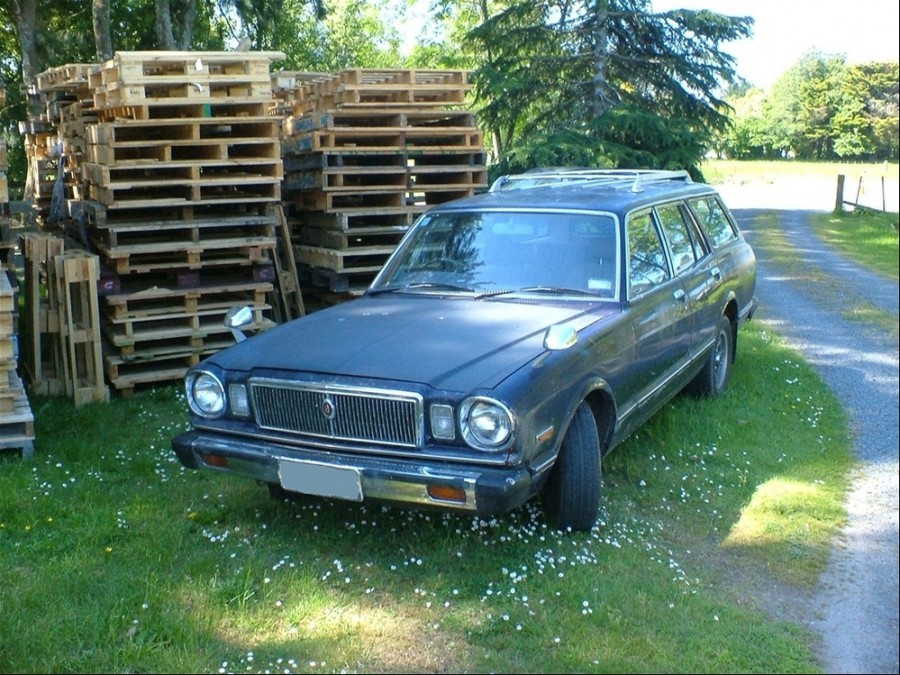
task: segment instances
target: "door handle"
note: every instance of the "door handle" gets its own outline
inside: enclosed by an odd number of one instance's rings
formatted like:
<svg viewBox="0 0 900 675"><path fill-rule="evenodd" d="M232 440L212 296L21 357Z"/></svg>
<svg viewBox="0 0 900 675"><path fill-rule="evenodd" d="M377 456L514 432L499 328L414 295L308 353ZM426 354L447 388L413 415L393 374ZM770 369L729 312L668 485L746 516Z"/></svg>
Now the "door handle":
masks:
<svg viewBox="0 0 900 675"><path fill-rule="evenodd" d="M710 275L716 279L721 281L722 276L720 268L717 266L710 269Z"/></svg>
<svg viewBox="0 0 900 675"><path fill-rule="evenodd" d="M684 290L678 287L673 293L673 297L677 300L684 302L686 301L686 294Z"/></svg>

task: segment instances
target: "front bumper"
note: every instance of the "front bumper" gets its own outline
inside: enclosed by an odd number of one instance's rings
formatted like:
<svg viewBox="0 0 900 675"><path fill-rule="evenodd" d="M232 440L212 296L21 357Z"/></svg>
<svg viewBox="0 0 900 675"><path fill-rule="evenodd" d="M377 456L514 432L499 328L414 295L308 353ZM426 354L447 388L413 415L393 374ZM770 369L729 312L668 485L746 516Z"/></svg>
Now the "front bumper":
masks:
<svg viewBox="0 0 900 675"><path fill-rule="evenodd" d="M378 500L488 515L500 513L516 508L533 496L542 482L542 475L535 476L525 467L486 467L456 463L442 463L430 459L418 462L408 459L362 456L274 444L194 430L179 435L172 440L172 447L181 462L187 468L216 470L282 486L286 489L320 496ZM305 466L316 471L336 471L358 477L359 494L351 498L332 489L328 480L303 484L308 486L298 491L294 477ZM446 495L459 495L451 499Z"/></svg>

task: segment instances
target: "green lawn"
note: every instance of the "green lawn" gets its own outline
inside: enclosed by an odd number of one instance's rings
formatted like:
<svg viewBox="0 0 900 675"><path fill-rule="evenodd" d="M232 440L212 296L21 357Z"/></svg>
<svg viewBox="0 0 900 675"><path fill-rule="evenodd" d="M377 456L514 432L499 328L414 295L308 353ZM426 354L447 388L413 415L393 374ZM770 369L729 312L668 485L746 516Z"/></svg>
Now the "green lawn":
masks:
<svg viewBox="0 0 900 675"><path fill-rule="evenodd" d="M12 672L697 672L817 672L812 636L800 625L781 618L769 591L773 581L786 593L811 589L826 562L831 540L847 518L843 506L852 462L847 420L837 400L809 366L764 327L752 321L739 337L739 354L728 393L714 401L679 397L606 460L601 522L589 533L562 533L549 528L535 505L492 519L307 498L282 502L271 499L264 488L236 478L182 470L170 448L170 439L188 424L181 388L170 385L78 409L64 399L32 398L37 450L31 463L8 451L0 453L0 673ZM853 216L825 217L817 225L829 241L858 251L861 262L897 279L897 237L889 222ZM717 171L755 170L720 164Z"/></svg>
<svg viewBox="0 0 900 675"><path fill-rule="evenodd" d="M551 530L534 504L502 517L488 519L307 498L285 503L270 499L265 489L237 478L183 471L169 448L170 438L186 426L183 395L177 387L164 387L112 402L75 408L62 399L35 399L37 452L30 464L9 452L0 461L0 672L567 672L814 672L808 637L800 626L775 621L747 600L748 579L777 580L808 589L825 563L829 541L845 519L842 504L850 458L845 419L837 402L811 371L773 335L752 324L741 335L741 352L728 393L717 400L678 399L608 458L601 521L591 533L573 534ZM773 444L771 438L791 438L791 445Z"/></svg>

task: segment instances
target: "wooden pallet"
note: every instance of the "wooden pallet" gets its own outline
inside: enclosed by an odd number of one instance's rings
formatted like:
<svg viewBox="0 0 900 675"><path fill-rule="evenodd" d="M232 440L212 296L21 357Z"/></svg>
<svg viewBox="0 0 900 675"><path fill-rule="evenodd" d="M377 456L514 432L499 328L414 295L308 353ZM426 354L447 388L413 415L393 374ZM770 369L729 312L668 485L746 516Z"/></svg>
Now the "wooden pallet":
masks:
<svg viewBox="0 0 900 675"><path fill-rule="evenodd" d="M34 426L34 416L23 384L13 372L12 374L13 380L10 386L14 392L11 410L0 413L0 449L17 449L21 451L24 461L33 458L35 437Z"/></svg>
<svg viewBox="0 0 900 675"><path fill-rule="evenodd" d="M443 153L463 152L468 153L483 151L483 136L480 130L468 128L413 128L401 129L391 128L362 127L356 128L318 130L296 134L284 140L284 154L330 150L359 151L392 151Z"/></svg>
<svg viewBox="0 0 900 675"><path fill-rule="evenodd" d="M70 218L91 228L124 233L131 228L143 232L185 227L219 227L268 224L274 227L276 221L272 203L266 202L245 203L181 204L169 207L137 204L130 207L111 209L97 201L86 199L69 205ZM108 245L117 245L117 241L107 241Z"/></svg>
<svg viewBox="0 0 900 675"><path fill-rule="evenodd" d="M166 344L191 349L201 348L208 345L208 340L232 335L231 330L224 323L225 316L230 307L223 308L199 309L194 312L107 320L103 322L103 337L122 355L132 354L140 345ZM271 322L263 313L268 313L272 307L260 299L259 303L245 303L254 311L254 326L266 325Z"/></svg>
<svg viewBox="0 0 900 675"><path fill-rule="evenodd" d="M99 109L151 106L189 105L227 99L249 104L256 103L268 104L271 100L271 85L269 66L271 60L284 57L283 53L269 52L173 52L117 52L112 59L104 63L90 74L90 86L94 93L94 106Z"/></svg>
<svg viewBox="0 0 900 675"><path fill-rule="evenodd" d="M121 105L111 105L104 108L97 108L96 113L99 119L104 122L123 121L143 121L185 119L207 119L254 117L265 117L271 108L271 101L248 100L232 98L226 98L201 102L178 102L174 100L165 101L164 105L158 103L154 105L148 103Z"/></svg>
<svg viewBox="0 0 900 675"><path fill-rule="evenodd" d="M72 63L48 69L38 74L35 80L37 89L42 92L61 91L70 91L74 89L84 89L89 88L89 81L90 73L99 66L93 63Z"/></svg>
<svg viewBox="0 0 900 675"><path fill-rule="evenodd" d="M435 107L446 108L465 105L469 88L466 71L409 69L348 69L326 78L317 79L302 85L293 110L295 116L299 117L314 111L338 107Z"/></svg>
<svg viewBox="0 0 900 675"><path fill-rule="evenodd" d="M285 216L283 207L279 206L276 210L278 221L278 245L275 252L274 261L276 273L277 302L272 303L276 309L275 316L277 323L283 323L304 316L306 311L299 283L298 274L291 234L291 228Z"/></svg>
<svg viewBox="0 0 900 675"><path fill-rule="evenodd" d="M278 201L281 196L281 178L242 174L235 172L222 172L217 175L211 175L192 181L153 181L140 184L132 183L104 186L92 184L87 185L87 197L104 205L108 209L181 207L191 205L246 204L270 203Z"/></svg>
<svg viewBox="0 0 900 675"><path fill-rule="evenodd" d="M60 336L62 344L62 370L66 394L73 400L76 406L91 402L108 401L110 393L104 382L101 347L101 336L97 287L99 280L99 257L81 250L72 250L53 257L51 271L51 291L57 294L60 318Z"/></svg>
<svg viewBox="0 0 900 675"><path fill-rule="evenodd" d="M277 244L275 237L261 236L236 236L217 239L206 239L200 242L156 241L109 248L100 243L97 247L103 257L105 264L117 274L145 274L168 270L197 269L213 266L238 266L255 264L267 260Z"/></svg>
<svg viewBox="0 0 900 675"><path fill-rule="evenodd" d="M238 304L262 305L266 294L271 290L271 284L267 282L251 282L242 283L233 282L212 286L192 288L174 288L155 286L145 287L140 290L103 295L101 305L102 313L112 322L123 320L165 316L190 315L203 311L218 310L226 311L231 307Z"/></svg>
<svg viewBox="0 0 900 675"><path fill-rule="evenodd" d="M408 227L365 227L341 231L307 226L300 229L299 244L345 251L361 248L386 247L395 247L406 233Z"/></svg>
<svg viewBox="0 0 900 675"><path fill-rule="evenodd" d="M427 190L401 188L393 190L374 190L363 192L326 192L322 191L300 192L286 195L286 199L300 209L333 213L363 214L368 213L420 213L433 205L460 198L471 196L474 189L473 184L465 185L454 184L429 186Z"/></svg>
<svg viewBox="0 0 900 675"><path fill-rule="evenodd" d="M21 326L19 363L23 368L23 373L33 392L44 395L57 395L63 392L62 360L59 318L58 296L51 292L50 275L54 258L65 251L65 240L59 235L41 232L25 232L20 235L20 246L23 256L25 298Z"/></svg>
<svg viewBox="0 0 900 675"><path fill-rule="evenodd" d="M341 273L367 273L379 271L393 251L395 246L374 246L360 247L343 251L320 247L297 245L295 249L295 256L298 262L316 268L322 268Z"/></svg>
<svg viewBox="0 0 900 675"><path fill-rule="evenodd" d="M477 128L476 114L470 110L424 109L369 109L337 108L319 111L299 117L289 117L284 124L285 135L289 136L316 130L344 128L363 128L367 127L404 129L415 128Z"/></svg>

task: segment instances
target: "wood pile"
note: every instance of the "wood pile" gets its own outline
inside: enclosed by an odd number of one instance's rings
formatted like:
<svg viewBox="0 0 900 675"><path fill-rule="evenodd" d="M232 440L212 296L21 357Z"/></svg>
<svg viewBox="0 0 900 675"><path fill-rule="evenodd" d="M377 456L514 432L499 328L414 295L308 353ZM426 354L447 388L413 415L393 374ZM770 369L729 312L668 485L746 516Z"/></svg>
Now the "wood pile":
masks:
<svg viewBox="0 0 900 675"><path fill-rule="evenodd" d="M247 304L254 308L254 329L265 329L289 311L279 304L287 298L296 314L300 294L280 296L274 290L282 265L290 262L277 250L287 233L281 217L281 120L268 114L272 99L269 63L281 54L256 52L118 52L111 60L83 71L68 66L46 72L39 81L56 93L55 121L67 165L77 178L66 185L67 217L63 226L66 257L79 247L96 257L96 266L83 261L68 263L63 272L95 285L98 297L100 361L108 383L125 395L141 384L180 379L191 365L234 341L222 321L232 305ZM80 348L61 352L81 364L77 373L63 363L70 396L97 366L96 349ZM32 276L52 294L65 288L54 284L55 263L37 258L34 266L49 265L49 272ZM60 313L59 330L66 332L65 316ZM96 334L81 328L78 336ZM44 366L33 361L38 374Z"/></svg>
<svg viewBox="0 0 900 675"><path fill-rule="evenodd" d="M34 444L34 418L23 382L18 373L16 324L17 318L17 289L5 263L0 263L0 449L6 450L13 449L20 450L25 460L33 456Z"/></svg>
<svg viewBox="0 0 900 675"><path fill-rule="evenodd" d="M285 119L283 191L300 274L307 283L336 293L358 292L370 283L415 218L431 205L470 195L487 185L482 133L477 127L474 113L464 107L469 86L466 70L350 69L334 74L298 73L292 89L282 76L282 110L290 110Z"/></svg>
<svg viewBox="0 0 900 675"><path fill-rule="evenodd" d="M0 450L12 449L21 451L24 458L28 459L33 455L34 441L33 416L24 384L18 373L18 288L14 269L10 265L14 243L10 241L10 204L7 177L8 162L6 141L0 139L0 304ZM6 91L0 86L0 109L6 105Z"/></svg>
<svg viewBox="0 0 900 675"><path fill-rule="evenodd" d="M416 217L431 205L470 195L487 184L483 140L473 112L466 108L467 72L454 70L350 69L338 73L270 72L270 63L285 56L275 52L120 52L104 64L68 64L40 74L30 100L35 111L26 140L29 155L57 168L40 179L34 200L42 217L38 230L18 237L24 264L23 375L38 393L70 395L77 404L108 400L110 389L126 395L139 385L180 380L189 366L234 342L222 319L231 306L251 305L258 330L305 314L301 288L328 296L355 293L369 284Z"/></svg>

